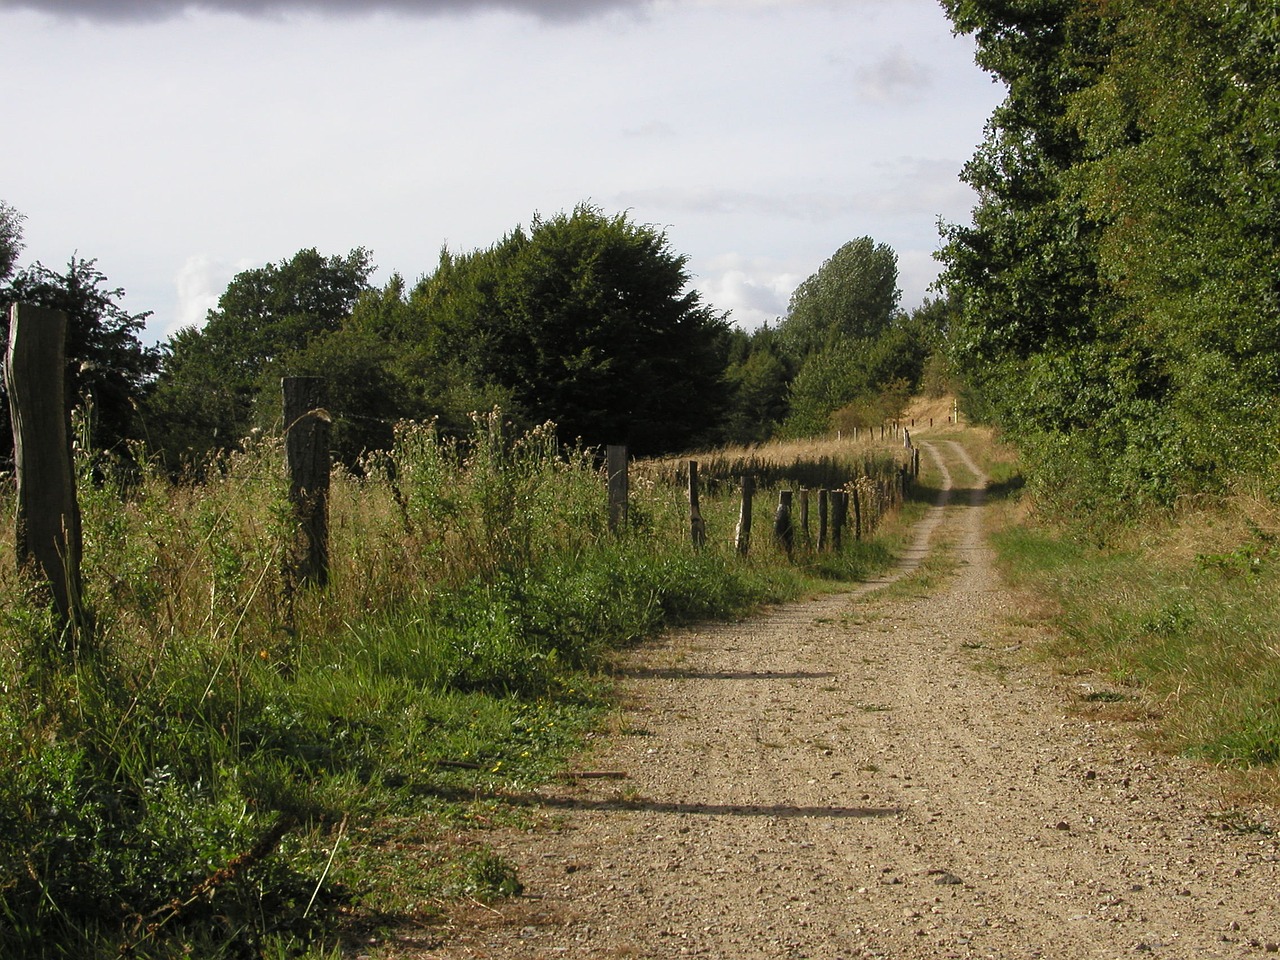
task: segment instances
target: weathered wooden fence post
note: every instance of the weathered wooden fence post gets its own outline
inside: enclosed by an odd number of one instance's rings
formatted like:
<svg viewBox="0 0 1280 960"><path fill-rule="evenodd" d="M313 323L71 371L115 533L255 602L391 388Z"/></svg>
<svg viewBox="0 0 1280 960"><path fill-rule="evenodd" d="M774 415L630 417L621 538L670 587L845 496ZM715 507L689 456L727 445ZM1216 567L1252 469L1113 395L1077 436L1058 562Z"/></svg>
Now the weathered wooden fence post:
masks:
<svg viewBox="0 0 1280 960"><path fill-rule="evenodd" d="M609 509L609 528L611 532L616 532L625 525L627 518L629 491L628 462L627 446L622 445L608 445L606 449L606 463Z"/></svg>
<svg viewBox="0 0 1280 960"><path fill-rule="evenodd" d="M755 486L754 476L744 475L741 480L742 490L742 500L739 520L736 533L736 550L739 555L746 556L749 550L752 522L752 503Z"/></svg>
<svg viewBox="0 0 1280 960"><path fill-rule="evenodd" d="M817 548L820 553L827 548L829 507L830 493L826 488L819 490L818 513L818 539Z"/></svg>
<svg viewBox="0 0 1280 960"><path fill-rule="evenodd" d="M775 514L774 535L776 542L784 549L788 556L792 555L794 544L794 531L792 519L792 505L793 493L789 490L782 490L779 495L779 503Z"/></svg>
<svg viewBox="0 0 1280 960"><path fill-rule="evenodd" d="M803 542L807 548L811 542L809 523L809 489L802 488L800 492L799 509L799 525Z"/></svg>
<svg viewBox="0 0 1280 960"><path fill-rule="evenodd" d="M696 460L688 460L688 496L690 513L691 542L696 549L705 546L706 539L705 524L700 512L699 499L698 464Z"/></svg>
<svg viewBox="0 0 1280 960"><path fill-rule="evenodd" d="M9 340L5 363L14 441L17 495L16 548L18 568L32 570L48 582L57 615L75 631L89 627L87 612L83 606L81 572L82 535L70 441L69 414L65 389L65 344L68 320L64 312L23 304L14 304L10 310Z"/></svg>
<svg viewBox="0 0 1280 960"><path fill-rule="evenodd" d="M297 537L289 562L289 573L294 583L319 586L327 586L329 573L328 508L330 481L330 446L331 418L325 407L325 381L317 377L287 377L282 379L286 463L290 481L289 497L297 527Z"/></svg>

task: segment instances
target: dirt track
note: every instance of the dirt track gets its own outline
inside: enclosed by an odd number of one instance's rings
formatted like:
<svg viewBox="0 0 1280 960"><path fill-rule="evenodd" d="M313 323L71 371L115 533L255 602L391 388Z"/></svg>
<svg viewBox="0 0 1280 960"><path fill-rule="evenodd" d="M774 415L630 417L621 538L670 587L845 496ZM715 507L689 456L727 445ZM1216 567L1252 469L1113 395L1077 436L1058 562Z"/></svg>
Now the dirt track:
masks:
<svg viewBox="0 0 1280 960"><path fill-rule="evenodd" d="M748 622L674 633L635 655L627 682L629 704L616 735L583 769L623 774L624 779L586 779L544 790L546 829L493 839L526 883L523 898L462 913L451 926L377 956L425 958L582 958L706 956L720 958L996 958L1249 957L1277 952L1280 935L1279 843L1257 814L1227 810L1210 774L1185 761L1155 756L1135 739L1129 726L1090 715L1075 688L1028 664L1018 652L1020 603L994 574L984 538L983 477L958 444L941 440L923 447L955 488L929 513L902 570L854 592L781 608ZM888 586L933 550L955 559L952 568L931 591Z"/></svg>

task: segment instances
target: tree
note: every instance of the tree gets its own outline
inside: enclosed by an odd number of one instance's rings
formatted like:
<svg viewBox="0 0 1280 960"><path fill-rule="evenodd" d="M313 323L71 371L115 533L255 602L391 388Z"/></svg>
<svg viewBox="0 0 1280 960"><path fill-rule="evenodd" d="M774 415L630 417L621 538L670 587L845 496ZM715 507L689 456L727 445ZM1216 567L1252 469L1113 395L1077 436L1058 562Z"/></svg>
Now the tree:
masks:
<svg viewBox="0 0 1280 960"><path fill-rule="evenodd" d="M68 406L81 402L91 408L91 441L95 449L123 453L123 442L141 435L136 410L150 388L158 364L157 350L143 346L139 337L151 312L131 314L118 302L124 297L124 289L106 287L107 277L97 269L96 261L71 257L65 273L59 273L38 263L18 273L0 295L5 304L19 302L60 310L69 317L66 345ZM2 322L7 339L8 312L5 308ZM8 417L8 405L3 404L3 416Z"/></svg>
<svg viewBox="0 0 1280 960"><path fill-rule="evenodd" d="M238 375L250 380L269 367L278 366L285 358L306 348L317 337L337 330L362 294L370 289L368 281L374 269L369 251L357 247L345 256L324 257L314 248L308 248L281 262L244 271L234 277L207 318L202 333Z"/></svg>
<svg viewBox="0 0 1280 960"><path fill-rule="evenodd" d="M1079 0L1041 0L1012 4L998 0L943 0L957 31L976 35L978 62L1006 84L1010 92L989 121L986 140L961 175L979 194L972 227L950 225L944 232L944 285L960 298L961 312L953 331L954 355L968 374L978 381L997 374L1004 360L1021 360L1048 343L1069 343L1094 337L1093 309L1099 294L1094 225L1063 179L1084 153L1080 137L1066 118L1068 98L1095 80L1101 44L1093 39L1088 21L1072 16ZM1006 393L1003 381L993 392Z"/></svg>
<svg viewBox="0 0 1280 960"><path fill-rule="evenodd" d="M1269 463L1264 436L1273 432L1271 408L1280 386L1280 191L1280 173L1274 160L1280 149L1280 78L1274 47L1280 28L1273 5L1193 0L1168 5L1148 0L1111 0L1104 11L1114 25L1112 49L1098 83L1072 97L1070 115L1089 148L1073 175L1087 211L1101 223L1098 247L1100 271L1115 297L1117 323L1147 347L1151 375L1164 383L1163 417L1171 423L1174 449L1188 475L1206 478L1240 469L1266 470Z"/></svg>
<svg viewBox="0 0 1280 960"><path fill-rule="evenodd" d="M788 385L790 378L789 367L780 357L768 351L753 352L743 363L730 367L727 377L732 391L730 408L724 427L724 438L726 442L738 444L762 443L768 440L785 418L788 410Z"/></svg>
<svg viewBox="0 0 1280 960"><path fill-rule="evenodd" d="M164 347L161 373L148 411L151 438L172 469L202 459L214 450L234 448L254 425L273 425L279 418L279 377L317 369L316 354L304 366L299 360L316 342L338 331L362 294L370 290L368 279L374 269L368 251L358 247L345 256L325 257L310 247L281 262L244 271L233 278L203 327L179 330Z"/></svg>
<svg viewBox="0 0 1280 960"><path fill-rule="evenodd" d="M1133 374L1147 366L1146 347L1115 323L1116 301L1099 271L1099 223L1082 199L1072 177L1089 150L1070 114L1071 99L1096 83L1110 53L1114 23L1096 13L1104 6L1075 0L942 0L957 31L976 36L978 63L1007 85L1008 94L989 121L986 140L961 175L979 194L972 225L945 228L943 285L960 305L949 327L950 358L965 381L969 414L984 414L1002 426L1035 470L1045 456L1062 457L1065 437L1079 438L1074 456L1117 461L1134 434L1122 425L1149 412L1162 384Z"/></svg>
<svg viewBox="0 0 1280 960"><path fill-rule="evenodd" d="M792 296L787 317L780 326L781 339L793 357L798 358L832 346L842 340L875 337L891 324L900 300L896 253L885 244L877 244L868 236L845 244L795 290Z"/></svg>
<svg viewBox="0 0 1280 960"><path fill-rule="evenodd" d="M440 269L422 285L419 297L430 320L429 333L440 347L462 357L475 381L508 391L525 421L555 420L565 440L580 438L589 444L623 443L639 454L680 449L707 435L719 418L725 395L724 318L702 304L696 291L688 290L687 259L672 252L663 232L633 223L625 214L610 216L583 204L571 213L534 221L527 232L520 228L487 250L463 257L442 256Z"/></svg>
<svg viewBox="0 0 1280 960"><path fill-rule="evenodd" d="M326 407L333 417L331 447L334 457L351 466L367 451L389 449L394 441L394 421L414 414L393 369L394 347L387 341L350 323L335 332L316 338L289 361L290 375L322 377L326 382Z"/></svg>
<svg viewBox="0 0 1280 960"><path fill-rule="evenodd" d="M1007 84L1010 93L989 123L987 140L964 174L980 195L972 227L948 227L943 280L961 306L948 331L952 359L967 381L971 404L1005 426L1041 479L1041 493L1089 511L1119 515L1143 504L1170 504L1181 492L1215 489L1233 472L1269 470L1279 433L1271 409L1280 381L1280 177L1274 159L1280 147L1280 73L1274 53L1280 31L1273 3L1192 0L1174 5L1153 0L943 0L958 31L976 35L979 62Z"/></svg>
<svg viewBox="0 0 1280 960"><path fill-rule="evenodd" d="M807 356L791 384L789 399L790 412L784 428L790 436L818 436L830 430L838 411L845 426L871 426L898 416L904 399L919 387L924 365L931 348L931 332L918 314L910 317L900 313L892 325L873 337L840 340Z"/></svg>
<svg viewBox="0 0 1280 960"><path fill-rule="evenodd" d="M726 375L730 393L720 438L722 442L737 444L759 443L768 440L787 417L789 384L794 374L794 367L780 346L776 329L766 324L749 334L733 330L729 353L730 360Z"/></svg>
<svg viewBox="0 0 1280 960"><path fill-rule="evenodd" d="M22 223L25 218L15 208L0 200L0 282L7 280L12 274L16 266L18 257L23 248L22 235Z"/></svg>

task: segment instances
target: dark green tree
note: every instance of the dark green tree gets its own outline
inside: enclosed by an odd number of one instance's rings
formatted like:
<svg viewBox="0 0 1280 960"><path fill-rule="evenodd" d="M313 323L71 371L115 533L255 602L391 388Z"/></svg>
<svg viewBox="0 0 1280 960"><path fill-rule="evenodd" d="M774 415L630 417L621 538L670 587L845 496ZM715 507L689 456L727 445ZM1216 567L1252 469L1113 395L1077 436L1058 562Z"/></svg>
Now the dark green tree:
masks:
<svg viewBox="0 0 1280 960"><path fill-rule="evenodd" d="M290 375L322 377L326 382L326 407L334 418L330 446L335 457L348 465L355 464L366 451L388 449L392 445L395 420L416 415L394 370L394 344L353 324L349 324L334 332L314 339L306 348L289 359Z"/></svg>
<svg viewBox="0 0 1280 960"><path fill-rule="evenodd" d="M162 456L168 469L175 474L187 467L202 468L205 460L213 451L235 449L245 436L258 386L252 381L236 381L224 374L217 354L198 328L189 326L177 330L161 347L160 375L143 411L148 445L152 451Z"/></svg>
<svg viewBox="0 0 1280 960"><path fill-rule="evenodd" d="M1102 226L1082 198L1072 177L1089 152L1069 109L1074 98L1097 83L1109 56L1115 24L1097 5L1076 0L942 0L957 30L976 37L978 63L1006 85L1009 92L988 123L986 140L962 174L979 195L971 226L951 226L945 230L943 283L960 306L949 328L950 357L966 383L965 398L970 414L992 418L1021 446L1034 472L1049 479L1048 461L1122 462L1141 431L1133 429L1160 403L1163 383L1144 374L1150 367L1147 347L1115 321L1116 299L1100 273L1098 244ZM1126 485L1091 481L1092 488L1117 490Z"/></svg>
<svg viewBox="0 0 1280 960"><path fill-rule="evenodd" d="M708 436L720 417L725 397L725 319L701 303L698 292L690 290L685 258L671 251L664 233L632 222L625 214L610 216L583 204L571 213L534 221L527 232L518 229L488 250L462 257L444 255L437 273L422 284L417 298L424 308L428 336L457 357L474 382L508 391L518 415L529 422L555 420L565 441L580 439L589 444L626 443L636 454L677 450Z"/></svg>
<svg viewBox="0 0 1280 960"><path fill-rule="evenodd" d="M135 413L150 388L159 361L156 349L142 346L140 335L151 312L131 314L120 304L125 290L107 286L107 277L96 267L96 261L72 257L63 274L37 263L15 275L0 295L3 304L24 303L60 310L68 316L66 348L68 405L83 404L88 412L92 447L124 455L124 441L140 437L141 426ZM3 326L7 340L8 309L3 309ZM2 407L7 424L8 403Z"/></svg>
<svg viewBox="0 0 1280 960"><path fill-rule="evenodd" d="M947 229L944 282L961 306L948 331L952 359L967 381L971 411L989 414L1020 444L1040 480L1040 492L1067 508L1114 518L1147 504L1168 504L1184 491L1213 489L1234 471L1269 469L1277 431L1270 407L1280 385L1280 228L1280 179L1274 159L1280 146L1280 71L1275 54L1280 31L1273 3L1196 0L1171 5L1153 0L943 0L957 30L976 35L979 62L1006 84L1010 93L989 124L987 141L964 173L980 194L972 226Z"/></svg>
<svg viewBox="0 0 1280 960"><path fill-rule="evenodd" d="M1096 337L1093 316L1099 296L1096 260L1096 227L1065 183L1066 174L1083 156L1082 140L1066 116L1069 98L1096 80L1098 57L1104 52L1093 21L1072 16L1080 0L942 0L958 32L975 35L978 63L1007 85L1008 95L989 121L986 140L961 175L979 194L972 227L950 226L945 231L943 283L960 299L961 312L952 332L953 355L978 386L995 377L991 392L1001 396L1018 376L1017 363L1049 344L1070 344Z"/></svg>
<svg viewBox="0 0 1280 960"><path fill-rule="evenodd" d="M794 374L794 368L778 341L777 329L764 325L749 335L737 330L729 353L730 361L726 376L730 392L721 438L723 442L735 444L759 443L770 439L787 417L789 384Z"/></svg>
<svg viewBox="0 0 1280 960"><path fill-rule="evenodd" d="M845 244L795 290L791 298L788 314L779 329L780 337L787 350L795 359L834 346L842 340L873 338L890 325L897 310L900 297L896 253L885 244L878 244L868 236Z"/></svg>
<svg viewBox="0 0 1280 960"><path fill-rule="evenodd" d="M314 248L302 250L287 260L245 271L233 278L203 327L180 330L164 347L162 368L148 413L151 437L173 470L183 463L199 462L214 450L234 448L253 426L274 426L280 415L279 378L287 375L317 372L322 355L336 360L339 354L324 351L316 344L339 330L361 296L370 290L369 278L374 269L367 251L358 247L345 256L322 256Z"/></svg>
<svg viewBox="0 0 1280 960"><path fill-rule="evenodd" d="M1267 435L1274 435L1271 408L1280 386L1280 207L1280 66L1276 54L1280 23L1273 4L1195 0L1170 5L1149 0L1111 0L1102 10L1112 23L1114 39L1099 82L1071 98L1070 115L1089 149L1072 176L1089 212L1101 225L1098 247L1100 272L1114 296L1117 322L1149 357L1148 376L1165 384L1161 415L1170 424L1162 460L1174 460L1184 483L1202 486L1239 469L1268 470Z"/></svg>
<svg viewBox="0 0 1280 960"><path fill-rule="evenodd" d="M282 262L238 273L220 298L216 309L210 312L201 334L221 357L225 372L237 379L252 380L267 368L279 367L284 359L305 349L316 337L338 330L362 293L369 289L369 278L374 269L369 252L358 247L345 256L324 257L311 247Z"/></svg>

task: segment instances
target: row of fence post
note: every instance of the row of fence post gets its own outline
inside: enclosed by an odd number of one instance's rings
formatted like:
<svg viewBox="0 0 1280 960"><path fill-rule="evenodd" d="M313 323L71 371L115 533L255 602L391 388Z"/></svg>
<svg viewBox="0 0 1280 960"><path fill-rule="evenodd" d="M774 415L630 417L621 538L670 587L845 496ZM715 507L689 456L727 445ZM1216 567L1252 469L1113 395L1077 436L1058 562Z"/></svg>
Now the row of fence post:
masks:
<svg viewBox="0 0 1280 960"><path fill-rule="evenodd" d="M10 328L5 367L13 425L18 506L16 540L19 566L38 574L50 588L54 609L65 626L74 627L73 637L89 624L83 600L80 566L81 534L65 389L65 344L68 320L63 312L17 303L10 308ZM325 586L329 577L328 515L331 416L327 413L324 380L316 377L286 377L282 382L286 461L296 536L286 557L284 571L286 594L291 596L298 586ZM817 550L839 549L851 505L855 540L863 537L864 509L856 486L847 490L818 490ZM629 490L627 447L610 446L605 450L610 530L618 530L626 525ZM790 555L798 533L809 544L809 490L800 490L799 524L793 517L793 491L782 490L774 518L773 539ZM735 538L736 553L746 556L750 548L755 479L749 475L742 477L742 498ZM689 530L694 547L704 547L708 536L699 505L698 464L690 459L688 463ZM909 464L899 470L899 496L904 495L908 478L919 473L919 454L904 428L904 443L909 453Z"/></svg>
<svg viewBox="0 0 1280 960"><path fill-rule="evenodd" d="M814 544L819 552L841 549L843 530L851 525L855 540L862 540L864 529L864 502L856 484L850 489L800 490L797 524L794 491L786 489L780 491L773 527L774 541L789 555L794 552L798 527L800 538L807 544ZM625 524L629 484L627 447L618 445L607 447L606 466L610 530L616 532ZM690 460L686 462L690 541L696 549L705 546L707 539L706 523L700 510L699 461ZM741 499L734 539L735 552L744 557L749 553L753 522L753 507L756 479L748 473L740 478ZM909 435L904 431L908 462L897 469L885 495L894 503L900 503L905 496L908 484L919 473L919 451L911 443ZM816 545L810 533L810 494L818 494L818 516Z"/></svg>

